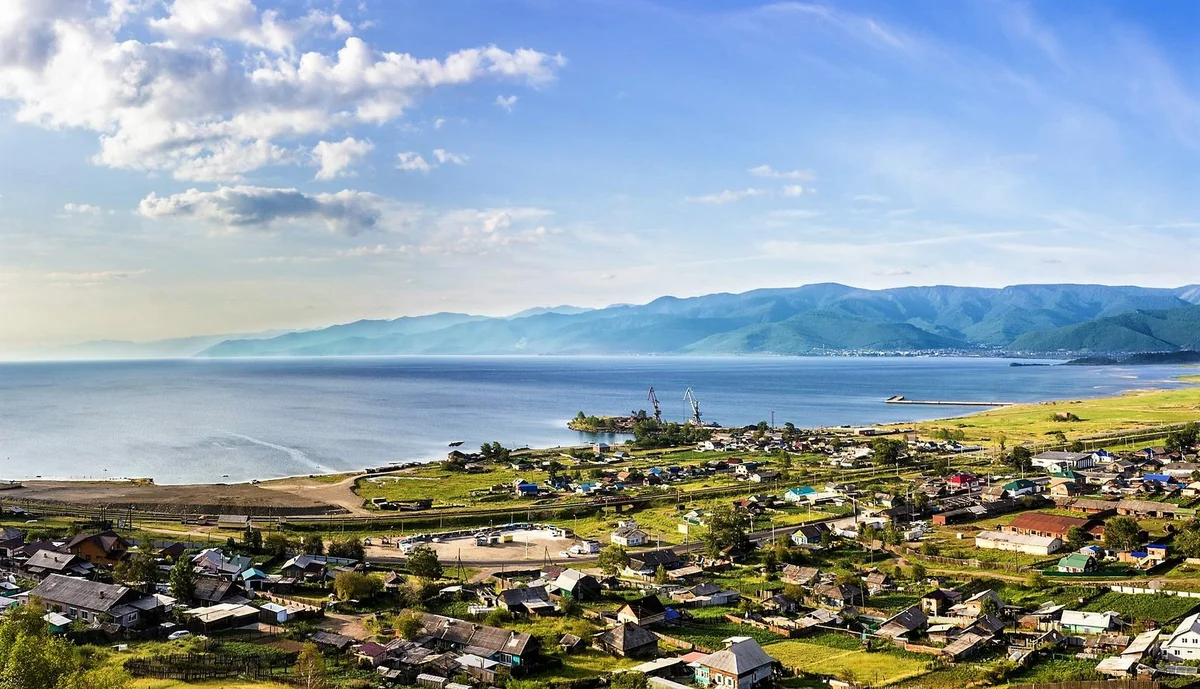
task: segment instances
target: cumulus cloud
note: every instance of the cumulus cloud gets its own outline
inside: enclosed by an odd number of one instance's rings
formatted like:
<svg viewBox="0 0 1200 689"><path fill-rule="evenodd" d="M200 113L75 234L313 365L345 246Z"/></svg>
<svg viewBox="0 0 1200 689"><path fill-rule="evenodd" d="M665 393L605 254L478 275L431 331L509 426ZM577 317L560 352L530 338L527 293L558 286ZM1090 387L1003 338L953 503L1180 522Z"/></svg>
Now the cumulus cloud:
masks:
<svg viewBox="0 0 1200 689"><path fill-rule="evenodd" d="M513 110L519 98L515 95L506 96L498 95L495 101L496 105L511 113Z"/></svg>
<svg viewBox="0 0 1200 689"><path fill-rule="evenodd" d="M781 194L785 197L794 197L799 196L805 193L804 186L798 185L786 185L781 188Z"/></svg>
<svg viewBox="0 0 1200 689"><path fill-rule="evenodd" d="M278 10L261 10L249 0L174 0L166 5L120 0L6 0L0 19L0 100L13 103L17 121L49 129L73 128L96 132L100 142L93 163L116 168L169 172L180 180L237 181L243 174L267 165L307 163L315 140L328 131L356 125L384 125L399 119L425 91L489 79L537 86L553 80L565 59L528 48L508 50L492 45L459 50L439 60L379 49L354 36L346 36L337 51L303 50L313 37L345 35L353 28L335 13L313 9L302 16L286 17Z"/></svg>
<svg viewBox="0 0 1200 689"><path fill-rule="evenodd" d="M337 177L350 176L355 174L348 169L375 148L372 142L363 140L358 140L353 137L349 137L339 142L320 141L312 150L312 158L320 168L314 178L321 180L329 180Z"/></svg>
<svg viewBox="0 0 1200 689"><path fill-rule="evenodd" d="M450 164L463 165L469 160L468 156L449 152L444 149L433 149L433 155L439 164Z"/></svg>
<svg viewBox="0 0 1200 689"><path fill-rule="evenodd" d="M805 181L815 181L816 175L812 171L806 170L778 171L768 165L761 165L749 169L748 172L754 176L771 179L783 179Z"/></svg>
<svg viewBox="0 0 1200 689"><path fill-rule="evenodd" d="M202 191L195 189L164 197L152 193L140 202L137 212L144 217L154 219L192 219L234 230L246 228L273 230L285 226L317 221L323 223L330 232L353 235L377 228L381 217L382 198L370 193L346 190L335 193L310 195L293 189L246 186L223 186L214 191Z"/></svg>
<svg viewBox="0 0 1200 689"><path fill-rule="evenodd" d="M771 189L761 188L747 188L739 190L724 190L718 193L711 194L693 197L689 197L685 200L694 203L706 204L713 205L722 205L737 202L748 198L769 196L771 193Z"/></svg>
<svg viewBox="0 0 1200 689"><path fill-rule="evenodd" d="M434 167L428 163L423 156L415 152L400 152L397 157L397 169L405 171L411 171L427 173Z"/></svg>

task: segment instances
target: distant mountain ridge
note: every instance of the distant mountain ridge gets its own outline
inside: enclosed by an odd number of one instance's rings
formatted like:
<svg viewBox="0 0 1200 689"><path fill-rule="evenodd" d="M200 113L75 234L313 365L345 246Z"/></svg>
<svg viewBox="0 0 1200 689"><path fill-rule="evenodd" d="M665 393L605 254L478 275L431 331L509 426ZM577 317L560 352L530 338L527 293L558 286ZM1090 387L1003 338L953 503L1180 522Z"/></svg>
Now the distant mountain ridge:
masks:
<svg viewBox="0 0 1200 689"><path fill-rule="evenodd" d="M858 352L887 353L929 351L1052 353L1125 353L1195 348L1199 343L1187 333L1200 333L1200 287L1161 288L1060 284L1019 285L1001 288L936 286L865 290L831 282L792 288L763 289L737 294L722 293L688 298L662 297L642 305L616 305L599 309L560 307L532 309L500 318L444 313L390 320L370 320L258 339L229 339L196 353L206 357L438 354L538 354L583 355L671 354L682 355L737 354L807 355Z"/></svg>

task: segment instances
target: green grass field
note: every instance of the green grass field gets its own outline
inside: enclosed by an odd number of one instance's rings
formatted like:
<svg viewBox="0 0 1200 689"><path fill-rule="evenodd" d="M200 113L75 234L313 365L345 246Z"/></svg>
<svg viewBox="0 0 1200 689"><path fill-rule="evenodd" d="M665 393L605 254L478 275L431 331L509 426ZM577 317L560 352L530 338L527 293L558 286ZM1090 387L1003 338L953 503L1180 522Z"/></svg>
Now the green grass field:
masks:
<svg viewBox="0 0 1200 689"><path fill-rule="evenodd" d="M970 441L993 442L1002 435L1006 436L1010 446L1015 442L1046 442L1050 433L1061 430L1069 439L1122 431L1134 431L1160 425L1193 421L1200 417L1200 386L1190 385L1169 390L1132 391L1115 397L1016 405L959 418L912 424L921 435L930 435L937 429L962 430ZM1070 412L1081 420L1076 422L1053 421L1053 416L1060 412ZM1180 379L1192 383L1200 383L1200 376L1187 376Z"/></svg>
<svg viewBox="0 0 1200 689"><path fill-rule="evenodd" d="M1143 595L1108 592L1091 601L1081 609L1085 611L1098 612L1117 611L1124 621L1153 620L1162 624L1183 617L1200 604L1200 599L1186 598L1164 595Z"/></svg>
<svg viewBox="0 0 1200 689"><path fill-rule="evenodd" d="M853 679L874 686L882 686L923 675L929 671L931 662L884 653L855 650L832 649L828 646L796 640L788 640L764 646L764 650L787 667L810 673L833 676L843 679Z"/></svg>

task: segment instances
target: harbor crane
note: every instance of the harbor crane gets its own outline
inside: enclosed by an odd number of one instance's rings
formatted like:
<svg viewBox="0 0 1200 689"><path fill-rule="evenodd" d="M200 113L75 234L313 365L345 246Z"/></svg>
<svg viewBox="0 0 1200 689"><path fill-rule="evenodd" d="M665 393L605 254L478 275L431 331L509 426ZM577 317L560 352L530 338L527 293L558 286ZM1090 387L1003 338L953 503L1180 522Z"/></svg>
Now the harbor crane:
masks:
<svg viewBox="0 0 1200 689"><path fill-rule="evenodd" d="M661 412L660 405L653 386L650 386L647 399L653 404L654 418L656 422L661 422Z"/></svg>
<svg viewBox="0 0 1200 689"><path fill-rule="evenodd" d="M692 412L691 422L698 426L702 425L701 418L701 413L699 401L694 394L692 388L688 387L685 392L684 397L684 401L690 405Z"/></svg>

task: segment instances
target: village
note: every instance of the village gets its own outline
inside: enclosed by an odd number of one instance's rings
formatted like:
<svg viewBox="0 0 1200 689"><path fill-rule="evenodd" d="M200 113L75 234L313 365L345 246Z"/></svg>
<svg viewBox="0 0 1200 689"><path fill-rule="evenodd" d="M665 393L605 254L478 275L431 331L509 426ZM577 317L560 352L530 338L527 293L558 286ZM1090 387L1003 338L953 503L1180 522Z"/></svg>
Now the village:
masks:
<svg viewBox="0 0 1200 689"><path fill-rule="evenodd" d="M850 429L819 437L754 429L721 433L671 454L648 456L600 443L569 456L531 461L451 453L441 470L484 479L506 471L515 477L480 493L532 505L560 495L603 501L592 515L413 531L290 532L286 523L233 514L187 520L187 537L170 541L171 528L54 516L49 506L7 504L0 538L1 604L9 618L36 609L50 635L101 649L104 661L145 682L251 680L270 687L319 666L322 686L533 687L653 686L668 689L735 686L948 687L968 682L993 685L1117 679L1183 687L1200 672L1200 471L1192 428L1170 436L1166 446L1033 453L1020 445L1000 460L954 439L922 439L909 432ZM438 512L434 499L402 495L393 500L412 516ZM364 509L388 515L368 492Z"/></svg>

